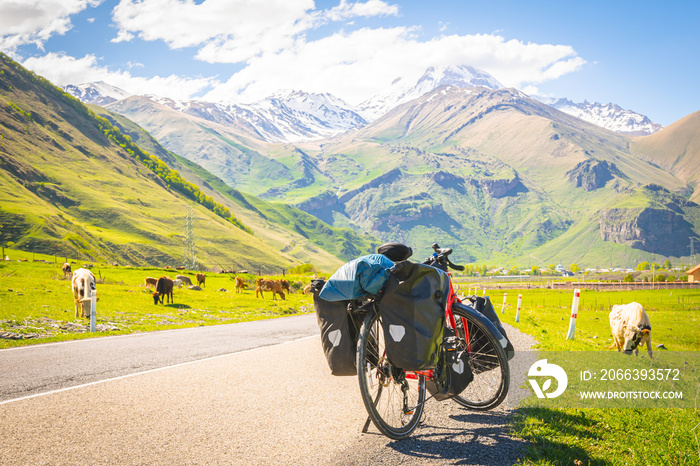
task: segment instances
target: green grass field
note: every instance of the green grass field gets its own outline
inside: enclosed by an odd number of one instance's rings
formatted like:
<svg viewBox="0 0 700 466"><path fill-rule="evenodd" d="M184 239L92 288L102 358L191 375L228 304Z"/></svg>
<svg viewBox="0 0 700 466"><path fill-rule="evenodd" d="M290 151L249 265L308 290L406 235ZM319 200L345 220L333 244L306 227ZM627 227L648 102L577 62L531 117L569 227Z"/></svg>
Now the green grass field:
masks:
<svg viewBox="0 0 700 466"><path fill-rule="evenodd" d="M512 425L513 433L529 442L524 464L551 465L700 465L700 392L683 394L694 398L695 409L550 409L539 407L518 408ZM599 292L582 290L574 340L566 340L573 297L572 291L556 291L544 289L508 290L488 292L501 320L535 337L538 349L550 351L603 351L612 343L608 315L612 305L634 301L641 303L649 315L652 326L652 344L654 351L660 351L655 345L662 343L670 351L700 351L700 290L667 290L624 292ZM519 323L515 321L518 294L523 294ZM508 297L505 313L501 314L504 291ZM640 353L640 357L646 357L646 347Z"/></svg>
<svg viewBox="0 0 700 466"><path fill-rule="evenodd" d="M91 333L86 331L89 327L89 318L76 318L70 279L64 279L60 267L63 259L40 255L11 251L14 261L0 262L0 276L2 283L0 290L0 332L5 332L5 338L0 338L0 348L84 338L255 320L313 312L312 298L299 292L310 280L310 276L286 276L295 292L288 295L285 300L273 300L270 293L265 293L264 299L256 298L254 282L257 277L249 274L238 275L246 280L248 287L243 293L236 293L233 278L228 274L206 273L206 284L202 291L174 288L174 303L155 305L151 294L153 289L145 286L145 277L187 275L196 284L195 272L180 271L157 268L132 268L95 264L92 270L97 279L97 328L104 330ZM84 263L80 262L72 266L74 271ZM24 258L29 260L23 263L16 260ZM282 276L269 276L274 279Z"/></svg>

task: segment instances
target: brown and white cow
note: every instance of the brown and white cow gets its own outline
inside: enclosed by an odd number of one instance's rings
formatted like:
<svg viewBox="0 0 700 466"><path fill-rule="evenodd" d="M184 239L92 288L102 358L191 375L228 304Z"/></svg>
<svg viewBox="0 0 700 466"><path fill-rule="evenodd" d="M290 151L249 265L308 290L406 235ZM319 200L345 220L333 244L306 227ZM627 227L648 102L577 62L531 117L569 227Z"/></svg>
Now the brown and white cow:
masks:
<svg viewBox="0 0 700 466"><path fill-rule="evenodd" d="M236 293L242 293L245 289L247 285L246 284L244 280L240 277L236 276L235 279L235 285Z"/></svg>
<svg viewBox="0 0 700 466"><path fill-rule="evenodd" d="M201 272L196 274L197 284L199 286L205 286L205 282L206 276L202 273Z"/></svg>
<svg viewBox="0 0 700 466"><path fill-rule="evenodd" d="M154 288L157 284L158 279L153 277L146 277L145 280L145 284L148 288L148 286L153 286Z"/></svg>
<svg viewBox="0 0 700 466"><path fill-rule="evenodd" d="M62 266L62 270L65 278L69 275L71 274L71 264L69 263L63 263Z"/></svg>
<svg viewBox="0 0 700 466"><path fill-rule="evenodd" d="M72 289L75 305L75 317L90 317L90 294L96 289L95 284L95 279L94 275L89 269L80 268L72 274Z"/></svg>
<svg viewBox="0 0 700 466"><path fill-rule="evenodd" d="M638 355L638 347L646 342L649 357L652 358L651 340L650 336L651 326L649 318L643 309L642 305L636 302L626 304L614 305L609 315L610 324L614 342L608 349L618 348L616 350Z"/></svg>
<svg viewBox="0 0 700 466"><path fill-rule="evenodd" d="M276 300L276 294L279 294L282 299L285 300L285 295L281 285L279 281L264 279L261 278L257 280L256 295L257 299L258 295L264 299L263 291L268 291L272 292L273 300Z"/></svg>
<svg viewBox="0 0 700 466"><path fill-rule="evenodd" d="M153 294L154 302L157 305L159 302L165 304L164 296L168 297L168 304L171 304L173 301L173 280L165 276L163 276L158 279L156 286L156 290Z"/></svg>

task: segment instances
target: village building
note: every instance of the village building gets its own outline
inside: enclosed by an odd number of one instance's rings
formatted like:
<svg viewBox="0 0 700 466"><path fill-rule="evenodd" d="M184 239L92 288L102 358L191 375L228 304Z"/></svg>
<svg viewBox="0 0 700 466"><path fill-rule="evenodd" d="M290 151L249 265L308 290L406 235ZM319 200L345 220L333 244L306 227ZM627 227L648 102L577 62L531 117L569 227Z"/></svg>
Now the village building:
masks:
<svg viewBox="0 0 700 466"><path fill-rule="evenodd" d="M700 282L700 264L699 264L694 267L690 269L686 272L688 275L688 282L691 283L696 282Z"/></svg>

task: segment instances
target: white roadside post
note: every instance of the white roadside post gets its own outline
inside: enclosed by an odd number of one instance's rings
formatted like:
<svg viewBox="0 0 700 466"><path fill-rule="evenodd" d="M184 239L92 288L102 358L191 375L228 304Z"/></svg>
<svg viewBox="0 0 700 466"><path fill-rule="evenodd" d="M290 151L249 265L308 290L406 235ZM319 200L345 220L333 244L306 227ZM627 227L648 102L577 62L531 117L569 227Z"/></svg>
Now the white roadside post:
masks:
<svg viewBox="0 0 700 466"><path fill-rule="evenodd" d="M484 287L482 290L482 297L485 297L486 295L486 290Z"/></svg>
<svg viewBox="0 0 700 466"><path fill-rule="evenodd" d="M522 295L520 294L518 295L517 308L515 322L519 322L520 318L521 305L522 301Z"/></svg>
<svg viewBox="0 0 700 466"><path fill-rule="evenodd" d="M91 289L93 290L88 289L90 300L90 332L96 332L96 289Z"/></svg>
<svg viewBox="0 0 700 466"><path fill-rule="evenodd" d="M574 295L572 304L570 320L568 333L566 338L571 340L575 339L575 328L578 310L580 294L580 289L574 289Z"/></svg>
<svg viewBox="0 0 700 466"><path fill-rule="evenodd" d="M501 313L504 314L505 310L507 297L507 293L504 293L504 295L502 309Z"/></svg>

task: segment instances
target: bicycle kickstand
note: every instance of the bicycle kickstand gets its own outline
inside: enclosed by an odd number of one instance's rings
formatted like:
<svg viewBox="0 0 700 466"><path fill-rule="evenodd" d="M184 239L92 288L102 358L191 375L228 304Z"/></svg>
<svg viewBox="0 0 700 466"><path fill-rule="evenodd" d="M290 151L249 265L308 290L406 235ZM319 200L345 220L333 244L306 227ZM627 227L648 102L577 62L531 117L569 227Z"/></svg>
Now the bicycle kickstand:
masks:
<svg viewBox="0 0 700 466"><path fill-rule="evenodd" d="M367 433L369 426L371 422L371 418L368 416L366 423L365 423L361 432L363 433Z"/></svg>

